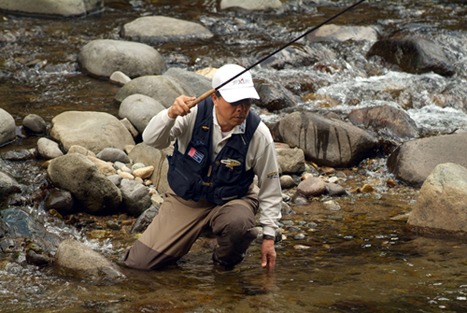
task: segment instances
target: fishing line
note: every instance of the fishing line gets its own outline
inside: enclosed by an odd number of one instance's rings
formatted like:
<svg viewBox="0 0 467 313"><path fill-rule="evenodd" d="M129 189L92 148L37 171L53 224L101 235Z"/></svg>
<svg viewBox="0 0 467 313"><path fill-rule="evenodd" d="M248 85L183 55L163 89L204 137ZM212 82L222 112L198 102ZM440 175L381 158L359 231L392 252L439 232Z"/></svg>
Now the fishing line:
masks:
<svg viewBox="0 0 467 313"><path fill-rule="evenodd" d="M233 80L266 60L297 41L301 39L310 33L314 31L345 13L365 1L366 0L361 0L348 7L331 17L322 22L316 26L308 30L298 37L290 41L259 60L246 68L242 71L225 82L215 88L209 90L197 98L189 104L189 107L192 107L200 102L212 94L217 90L221 88Z"/></svg>

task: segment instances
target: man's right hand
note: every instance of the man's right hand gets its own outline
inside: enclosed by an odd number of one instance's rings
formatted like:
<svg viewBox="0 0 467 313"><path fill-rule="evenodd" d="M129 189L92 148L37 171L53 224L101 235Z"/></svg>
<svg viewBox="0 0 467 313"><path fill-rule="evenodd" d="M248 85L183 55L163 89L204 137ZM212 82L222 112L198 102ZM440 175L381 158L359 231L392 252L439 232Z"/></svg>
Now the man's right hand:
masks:
<svg viewBox="0 0 467 313"><path fill-rule="evenodd" d="M197 98L193 97L190 97L182 95L178 97L177 97L172 105L168 110L168 116L172 119L174 119L179 116L184 116L190 113L190 107L187 105L191 102Z"/></svg>

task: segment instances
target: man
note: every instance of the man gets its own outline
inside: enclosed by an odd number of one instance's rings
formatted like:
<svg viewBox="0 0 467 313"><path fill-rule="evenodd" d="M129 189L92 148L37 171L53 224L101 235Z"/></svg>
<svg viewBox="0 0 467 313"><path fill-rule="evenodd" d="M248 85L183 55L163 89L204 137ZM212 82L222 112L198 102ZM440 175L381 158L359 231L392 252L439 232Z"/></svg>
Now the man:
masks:
<svg viewBox="0 0 467 313"><path fill-rule="evenodd" d="M144 143L159 149L168 147L176 139L173 155L169 157L168 181L170 186L159 212L143 234L127 252L123 263L132 268L145 269L156 269L176 261L189 252L192 245L204 230L209 229L217 238L217 245L212 256L214 263L230 269L242 261L249 246L257 236L255 214L260 211L260 222L263 228L263 238L261 250L261 266L273 271L276 260L274 241L277 223L281 216L282 199L274 143L268 128L254 112L250 112L251 101L259 98L250 73L246 71L191 109L190 104L195 98L182 95L176 98L172 106L153 117L142 134ZM216 71L212 81L213 89L245 70L240 65L227 64ZM253 180L256 174L258 179L259 193L254 187Z"/></svg>

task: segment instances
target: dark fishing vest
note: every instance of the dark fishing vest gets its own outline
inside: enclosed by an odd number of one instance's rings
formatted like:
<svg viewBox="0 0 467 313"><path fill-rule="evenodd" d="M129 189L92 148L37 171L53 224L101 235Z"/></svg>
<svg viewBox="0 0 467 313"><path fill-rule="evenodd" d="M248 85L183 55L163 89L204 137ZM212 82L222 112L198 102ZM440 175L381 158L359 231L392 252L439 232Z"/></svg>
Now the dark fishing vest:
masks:
<svg viewBox="0 0 467 313"><path fill-rule="evenodd" d="M245 160L250 141L260 122L259 116L255 113L250 111L246 120L246 128L244 134L233 134L226 144L221 150L214 161L210 161L213 123L213 105L211 97L197 104L198 110L191 140L186 149L185 154L181 154L178 150L178 140L175 144L173 155L168 157L169 162L168 179L169 185L176 194L187 200L191 199L196 201L204 199L219 205L247 194L254 177L253 170L245 171Z"/></svg>

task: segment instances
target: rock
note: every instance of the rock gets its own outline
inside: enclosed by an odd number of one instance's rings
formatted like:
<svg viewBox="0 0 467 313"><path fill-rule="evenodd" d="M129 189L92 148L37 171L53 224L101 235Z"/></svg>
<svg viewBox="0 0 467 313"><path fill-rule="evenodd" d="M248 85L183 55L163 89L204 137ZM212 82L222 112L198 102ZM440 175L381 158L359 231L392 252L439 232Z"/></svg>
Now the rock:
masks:
<svg viewBox="0 0 467 313"><path fill-rule="evenodd" d="M151 44L169 42L192 40L209 39L213 37L213 34L205 27L199 24L174 18L162 16L146 16L138 18L131 22L124 25L121 32L122 37L129 40L142 42Z"/></svg>
<svg viewBox="0 0 467 313"><path fill-rule="evenodd" d="M461 134L446 135L417 139L404 143L398 147L395 151L390 154L387 160L387 164L389 171L395 175L399 179L412 186L418 187L422 185L425 180L438 164L450 162L458 164L467 168L467 133L459 133Z"/></svg>
<svg viewBox="0 0 467 313"><path fill-rule="evenodd" d="M14 118L6 111L5 110L0 108L0 146L1 146L15 140L16 136L16 126Z"/></svg>
<svg viewBox="0 0 467 313"><path fill-rule="evenodd" d="M16 12L30 15L41 16L54 16L71 17L82 16L102 11L104 8L104 0L63 0L59 1L51 0L36 0L32 1L26 0L0 0L0 9L12 12Z"/></svg>
<svg viewBox="0 0 467 313"><path fill-rule="evenodd" d="M374 154L378 143L376 139L365 131L353 125L334 118L326 118L310 112L294 112L283 117L279 122L278 129L280 138L275 138L275 140L285 142L291 146L300 148L304 151L306 159L316 163L321 166L342 167L348 167L359 163L361 160Z"/></svg>
<svg viewBox="0 0 467 313"><path fill-rule="evenodd" d="M74 213L74 201L71 193L68 191L60 189L51 189L45 200L45 207L47 211L55 210L55 211L64 216Z"/></svg>
<svg viewBox="0 0 467 313"><path fill-rule="evenodd" d="M153 166L154 170L152 175L150 179L156 188L158 192L162 194L168 190L168 183L167 179L168 163L166 156L166 154L162 151L142 143L135 146L135 147L129 154L130 159L132 159L134 163L142 163L148 166Z"/></svg>
<svg viewBox="0 0 467 313"><path fill-rule="evenodd" d="M120 188L122 195L123 199L123 203L127 212L133 216L138 216L145 210L150 207L152 203L151 198L149 194L149 189L140 183L133 180L126 179L122 179L120 184Z"/></svg>
<svg viewBox="0 0 467 313"><path fill-rule="evenodd" d="M151 177L154 171L154 166L150 165L152 166L147 166L133 170L133 174L135 177L139 177L143 179L147 179L147 178Z"/></svg>
<svg viewBox="0 0 467 313"><path fill-rule="evenodd" d="M4 200L5 199L10 195L16 193L20 193L21 191L20 184L13 178L7 174L1 171L0 172L0 201Z"/></svg>
<svg viewBox="0 0 467 313"><path fill-rule="evenodd" d="M46 132L47 128L47 124L46 123L42 117L36 114L29 114L23 118L23 126L30 131L34 133L41 134L47 133Z"/></svg>
<svg viewBox="0 0 467 313"><path fill-rule="evenodd" d="M305 158L303 150L296 148L288 148L276 147L277 158L279 166L281 173L290 174L299 174L305 170Z"/></svg>
<svg viewBox="0 0 467 313"><path fill-rule="evenodd" d="M52 128L50 132L51 137L62 144L66 152L72 145L79 145L95 153L99 152L103 149L109 147L117 148L123 150L126 145L135 145L133 137L118 119L110 114L102 112L86 111L67 111L55 116L52 120Z"/></svg>
<svg viewBox="0 0 467 313"><path fill-rule="evenodd" d="M432 172L427 178L421 187L415 208L410 214L407 223L408 227L414 231L424 234L437 234L444 235L448 234L466 239L467 236L467 168L458 164L450 163L444 163L436 166Z"/></svg>
<svg viewBox="0 0 467 313"><path fill-rule="evenodd" d="M116 93L115 98L118 102L121 102L129 96L135 94L140 94L145 95L154 99L167 108L171 106L176 97L182 94L188 94L188 92L182 87L178 81L171 77L159 75L150 75L136 78L126 84Z"/></svg>
<svg viewBox="0 0 467 313"><path fill-rule="evenodd" d="M313 177L311 176L306 179L300 182L297 188L297 193L305 197L312 197L319 196L325 193L326 191L326 184L322 179L318 177Z"/></svg>
<svg viewBox="0 0 467 313"><path fill-rule="evenodd" d="M387 105L380 106L375 106L352 110L348 117L353 124L358 126L362 126L366 129L371 128L384 137L391 139L401 140L405 140L418 137L418 130L415 121L403 110Z"/></svg>
<svg viewBox="0 0 467 313"><path fill-rule="evenodd" d="M156 114L165 109L165 107L159 102L153 98L142 94L132 94L124 99L121 103L119 109L118 113L120 118L127 118L136 129L141 133L143 132L149 122Z"/></svg>
<svg viewBox="0 0 467 313"><path fill-rule="evenodd" d="M373 27L369 26L344 26L332 24L328 24L322 26L315 31L307 35L306 37L310 42L329 41L339 41L341 42L349 40L358 41L377 41L377 32Z"/></svg>
<svg viewBox="0 0 467 313"><path fill-rule="evenodd" d="M282 7L281 1L277 0L257 0L253 1L249 0L221 0L220 5L221 10L232 8L239 8L252 11L255 10L260 10L277 9Z"/></svg>
<svg viewBox="0 0 467 313"><path fill-rule="evenodd" d="M133 226L131 230L131 233L141 233L147 228L159 211L159 207L152 206L151 207L147 209L138 217Z"/></svg>
<svg viewBox="0 0 467 313"><path fill-rule="evenodd" d="M103 256L76 240L70 239L66 239L60 243L60 244L55 255L55 260L61 274L68 276L76 277L80 279L93 280L109 280L114 282L124 280L126 277L117 267Z"/></svg>
<svg viewBox="0 0 467 313"><path fill-rule="evenodd" d="M114 83L121 85L123 85L132 80L131 79L130 77L129 77L124 73L120 71L115 71L115 72L111 74L109 80Z"/></svg>
<svg viewBox="0 0 467 313"><path fill-rule="evenodd" d="M432 71L440 75L449 77L454 75L455 71L453 67L449 62L441 47L429 40L419 37L401 35L399 34L394 36L382 39L376 42L370 49L367 55L369 57L376 55L380 56L388 62L398 66L405 72L417 74L430 72Z"/></svg>
<svg viewBox="0 0 467 313"><path fill-rule="evenodd" d="M283 189L289 189L294 187L297 185L292 176L288 175L282 175L280 178L280 182L282 190Z"/></svg>
<svg viewBox="0 0 467 313"><path fill-rule="evenodd" d="M123 150L115 148L105 148L99 152L96 156L98 158L104 161L111 162L113 163L118 161L124 163L129 163L131 162L128 156Z"/></svg>
<svg viewBox="0 0 467 313"><path fill-rule="evenodd" d="M52 159L63 155L63 153L59 147L58 143L49 139L45 137L42 137L38 139L37 144L37 151L40 156L45 159Z"/></svg>
<svg viewBox="0 0 467 313"><path fill-rule="evenodd" d="M198 96L204 93L212 88L211 79L208 79L207 77L197 73L178 68L170 68L162 75L175 79L186 92L185 94L191 96Z"/></svg>
<svg viewBox="0 0 467 313"><path fill-rule="evenodd" d="M147 75L158 75L163 73L166 69L166 64L159 52L150 46L142 43L118 40L102 39L98 39L90 42L81 49L78 57L78 61L82 69L93 76L109 78L115 71L120 71L131 77L137 77Z"/></svg>
<svg viewBox="0 0 467 313"><path fill-rule="evenodd" d="M83 210L91 214L111 214L117 212L122 202L122 196L120 190L97 169L96 165L85 156L75 153L68 154L51 160L47 170L48 175L52 183L58 188L68 190L78 202L78 203Z"/></svg>
<svg viewBox="0 0 467 313"><path fill-rule="evenodd" d="M255 103L258 107L265 108L270 112L279 111L285 108L289 108L295 106L297 102L298 102L296 98L291 92L281 85L277 83L264 81L264 82L257 83L257 90L261 100L259 101L255 101Z"/></svg>

